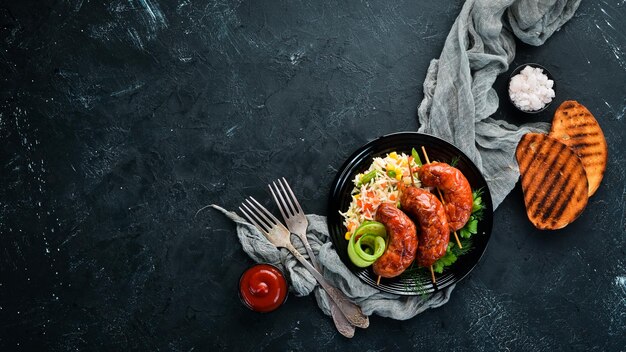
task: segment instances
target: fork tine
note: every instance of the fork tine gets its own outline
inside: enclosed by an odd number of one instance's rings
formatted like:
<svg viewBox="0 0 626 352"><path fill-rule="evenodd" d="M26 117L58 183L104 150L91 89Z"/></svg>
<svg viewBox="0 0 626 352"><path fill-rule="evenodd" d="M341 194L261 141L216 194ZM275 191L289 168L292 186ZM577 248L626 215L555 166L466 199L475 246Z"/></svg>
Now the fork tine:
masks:
<svg viewBox="0 0 626 352"><path fill-rule="evenodd" d="M271 228L272 227L270 222L256 207L249 199L246 199L247 205L243 202L242 204L248 211L268 233Z"/></svg>
<svg viewBox="0 0 626 352"><path fill-rule="evenodd" d="M247 220L255 226L258 227L260 227L254 219L240 206L239 209L240 211ZM242 204L244 207L246 206Z"/></svg>
<svg viewBox="0 0 626 352"><path fill-rule="evenodd" d="M282 181L279 178L278 183L282 189L282 193L284 194L287 201L285 202L288 204L289 208L288 208L291 214L289 215L294 215L298 213L298 212L292 201L292 200L284 186Z"/></svg>
<svg viewBox="0 0 626 352"><path fill-rule="evenodd" d="M249 221L265 234L269 234L269 231L266 224L265 224L259 219L258 218L255 213L251 210L244 204L241 205L248 211L246 212L243 208L239 207L240 210Z"/></svg>
<svg viewBox="0 0 626 352"><path fill-rule="evenodd" d="M295 195L284 177L282 179L295 205L294 209L296 210L295 213L303 213L303 211Z"/></svg>
<svg viewBox="0 0 626 352"><path fill-rule="evenodd" d="M274 199L277 204L280 211L284 219L287 219L288 217L283 208L285 207L284 201L282 195L275 182L271 182L276 190L276 191L275 193L273 188L271 184L267 186L269 186L271 193ZM279 194L277 198L276 193ZM279 196L280 198L280 202L278 198Z"/></svg>
<svg viewBox="0 0 626 352"><path fill-rule="evenodd" d="M249 197L250 201L251 200L256 204L257 210L261 216L262 217L272 226L281 224L279 220L270 212L255 199L253 197Z"/></svg>

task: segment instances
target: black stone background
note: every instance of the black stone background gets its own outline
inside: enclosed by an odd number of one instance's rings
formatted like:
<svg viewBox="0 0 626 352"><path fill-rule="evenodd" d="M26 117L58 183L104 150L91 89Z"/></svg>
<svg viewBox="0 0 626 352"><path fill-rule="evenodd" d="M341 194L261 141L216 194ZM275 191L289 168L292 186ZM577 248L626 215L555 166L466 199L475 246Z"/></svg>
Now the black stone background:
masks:
<svg viewBox="0 0 626 352"><path fill-rule="evenodd" d="M514 113L506 99L506 73L496 83L502 102L496 117L512 122L549 121L558 103L566 99L577 99L596 114L609 144L609 163L603 183L581 217L562 231L536 231L527 220L519 184L496 212L492 239L482 262L456 289L448 304L404 322L372 316L371 327L349 341L337 334L330 318L321 313L312 297L290 296L284 308L267 315L255 315L240 304L235 290L240 273L252 263L236 240L233 223L212 209L193 215L202 207L213 202L234 210L245 196L253 195L271 205L266 183L280 176L287 176L307 212L325 214L330 183L344 159L358 147L382 134L417 129L416 108L422 97L422 84L430 59L438 56L462 1L227 1L164 0L46 1L1 1L0 6L0 140L0 351L133 350L203 351L217 348L231 350L351 350L546 351L552 350L623 351L626 345L625 166L626 3L622 0L584 1L574 18L541 47L520 46L512 68L527 61L545 65L558 80L556 104L531 119Z"/></svg>

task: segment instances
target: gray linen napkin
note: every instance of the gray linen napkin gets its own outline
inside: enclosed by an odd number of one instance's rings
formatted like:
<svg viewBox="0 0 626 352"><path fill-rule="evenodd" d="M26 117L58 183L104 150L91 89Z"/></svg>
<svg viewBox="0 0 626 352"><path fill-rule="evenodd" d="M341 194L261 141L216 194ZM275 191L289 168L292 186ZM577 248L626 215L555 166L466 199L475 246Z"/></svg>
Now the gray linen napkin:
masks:
<svg viewBox="0 0 626 352"><path fill-rule="evenodd" d="M431 61L424 84L424 98L419 107L418 114L421 126L419 131L433 134L451 142L462 150L483 170L496 208L514 186L519 176L514 157L514 150L521 136L530 131L546 131L547 124L531 124L516 126L489 118L498 108L498 97L492 86L498 74L507 71L515 52L515 43L512 31L520 40L532 45L540 45L573 16L581 0L467 0L464 5L447 38L440 58ZM454 286L428 296L402 297L382 292L362 282L342 263L330 242L325 216L307 215L309 222L307 236L313 250L317 255L325 277L360 306L366 315L374 314L400 320L409 319L429 308L439 307L448 301ZM216 205L211 205L236 223L238 237L246 253L257 262L269 262L283 268L289 280L292 292L298 296L308 295L314 290L318 304L325 314L330 315L329 298L319 287L310 273L295 260L285 249L277 250L255 227L239 216ZM292 236L295 248L306 257L306 252L296 236Z"/></svg>

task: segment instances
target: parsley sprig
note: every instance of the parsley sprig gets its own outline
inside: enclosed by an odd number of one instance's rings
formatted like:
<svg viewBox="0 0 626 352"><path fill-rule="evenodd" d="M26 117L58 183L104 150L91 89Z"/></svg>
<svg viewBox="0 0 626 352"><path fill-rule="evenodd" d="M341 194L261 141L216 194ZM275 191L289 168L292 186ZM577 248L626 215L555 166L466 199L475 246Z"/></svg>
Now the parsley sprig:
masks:
<svg viewBox="0 0 626 352"><path fill-rule="evenodd" d="M456 156L452 158L449 164L449 165L453 167L457 167L458 164L460 160L460 156Z"/></svg>

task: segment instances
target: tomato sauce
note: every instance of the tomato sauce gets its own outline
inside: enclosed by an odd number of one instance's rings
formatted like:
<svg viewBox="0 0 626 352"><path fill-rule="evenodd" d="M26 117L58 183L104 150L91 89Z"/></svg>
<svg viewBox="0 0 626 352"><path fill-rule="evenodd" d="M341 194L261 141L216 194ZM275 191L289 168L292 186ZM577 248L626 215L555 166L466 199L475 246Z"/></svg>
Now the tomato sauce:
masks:
<svg viewBox="0 0 626 352"><path fill-rule="evenodd" d="M258 312L269 312L274 310L283 304L287 297L287 283L281 271L272 265L266 264L257 264L246 270L241 277L239 287L239 294L242 301L248 308Z"/></svg>

